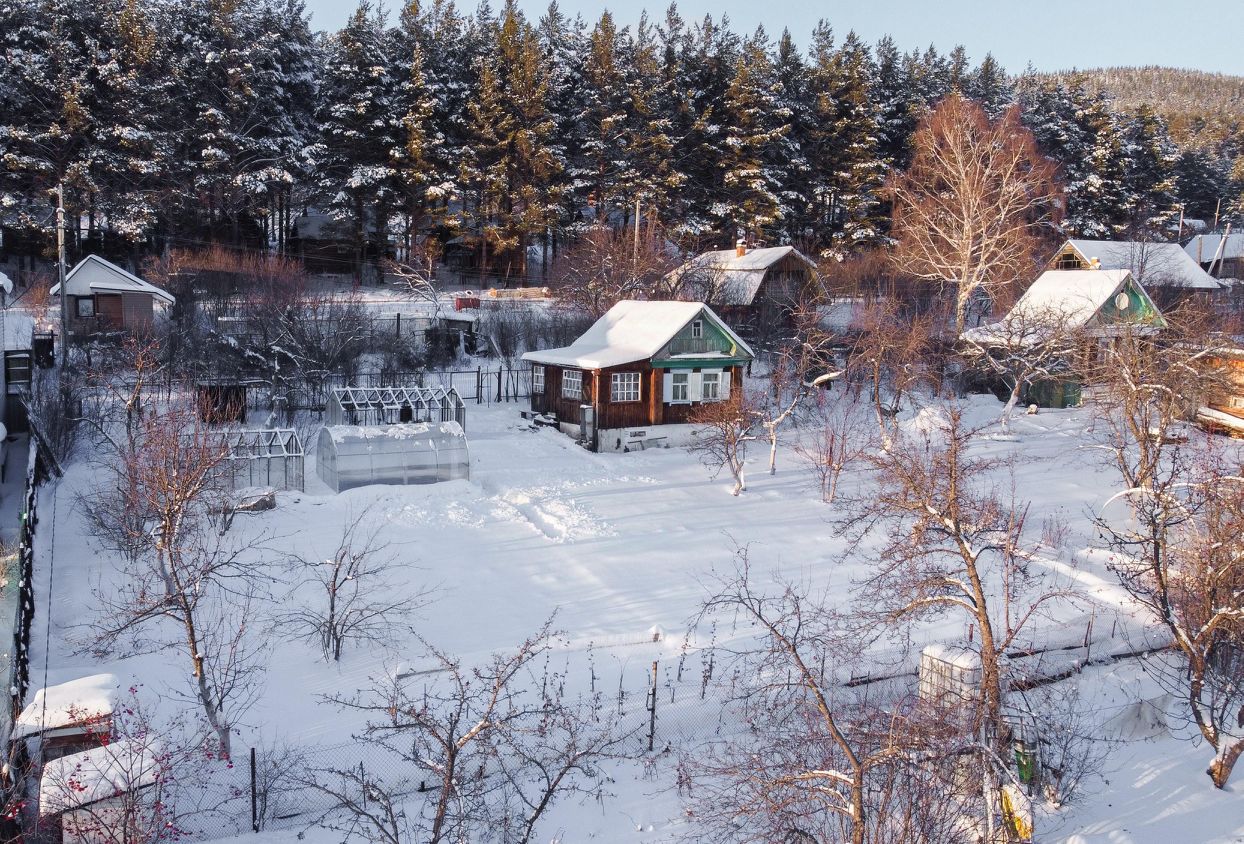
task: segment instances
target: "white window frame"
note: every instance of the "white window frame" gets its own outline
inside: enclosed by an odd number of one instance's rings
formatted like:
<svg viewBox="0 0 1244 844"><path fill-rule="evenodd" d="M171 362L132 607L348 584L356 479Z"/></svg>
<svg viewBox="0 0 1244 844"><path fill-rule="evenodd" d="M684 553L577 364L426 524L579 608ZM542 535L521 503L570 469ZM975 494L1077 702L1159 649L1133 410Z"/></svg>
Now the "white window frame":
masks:
<svg viewBox="0 0 1244 844"><path fill-rule="evenodd" d="M706 402L713 402L720 401L722 397L721 392L722 376L721 372L703 372L699 374L700 388L700 400ZM713 385L711 391L707 389L709 385Z"/></svg>
<svg viewBox="0 0 1244 844"><path fill-rule="evenodd" d="M639 372L616 372L611 374L610 399L611 403L620 403L639 402L642 398L642 380Z"/></svg>
<svg viewBox="0 0 1244 844"><path fill-rule="evenodd" d="M76 314L77 318L82 319L94 318L96 315L95 301L93 296L87 296L76 298Z"/></svg>
<svg viewBox="0 0 1244 844"><path fill-rule="evenodd" d="M543 395L545 390L545 369L543 365L532 365L532 393L536 395Z"/></svg>
<svg viewBox="0 0 1244 844"><path fill-rule="evenodd" d="M697 319L691 323L691 337L694 339L699 339L703 337L703 320Z"/></svg>
<svg viewBox="0 0 1244 844"><path fill-rule="evenodd" d="M576 369L565 369L562 374L561 387L561 394L563 398L575 400L582 400L583 396L583 371Z"/></svg>
<svg viewBox="0 0 1244 844"><path fill-rule="evenodd" d="M687 404L691 403L691 377L693 373L688 371L680 372L675 371L671 373L671 396L670 403L675 404ZM677 380L680 377L685 378L684 382L680 384ZM682 389L682 397L678 395L680 386Z"/></svg>
<svg viewBox="0 0 1244 844"><path fill-rule="evenodd" d="M1228 407L1231 409L1244 409L1244 396L1230 396L1228 402Z"/></svg>

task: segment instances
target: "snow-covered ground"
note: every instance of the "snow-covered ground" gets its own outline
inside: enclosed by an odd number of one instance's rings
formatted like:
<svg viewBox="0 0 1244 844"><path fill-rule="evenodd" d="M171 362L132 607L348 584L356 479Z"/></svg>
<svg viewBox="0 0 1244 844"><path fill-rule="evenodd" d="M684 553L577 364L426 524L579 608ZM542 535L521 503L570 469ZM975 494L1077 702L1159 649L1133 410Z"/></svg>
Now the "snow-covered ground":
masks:
<svg viewBox="0 0 1244 844"><path fill-rule="evenodd" d="M333 495L315 476L314 457L308 457L306 493L281 493L277 510L237 517L234 530L275 564L291 553L324 556L336 548L343 527L356 517L378 527L400 562L392 579L397 590L436 589L434 599L415 619L417 634L469 662L518 644L554 613L562 638L552 660L570 688L585 690L593 683L625 692L616 704L624 719L638 719L651 660L661 660L663 690L676 700L659 708L662 738L691 741L716 719L713 697L699 701L701 657L694 640L683 650L688 623L705 597L704 579L716 568L730 566L736 547L748 546L753 567L810 583L849 600L852 582L870 570L867 549L853 548L834 523L842 508L821 503L813 479L789 448L781 448L776 476L767 475L761 447L753 450L746 493L736 499L686 450L664 449L595 456L551 428L531 429L512 404L468 407L471 480L415 487L373 486ZM1019 498L1031 501L1028 522L1036 540L1045 524L1066 526L1065 547L1035 561L1084 596L1083 605L1061 607L1044 620L1037 638L1078 641L1092 618L1094 641L1135 626L1123 592L1094 552L1087 516L1108 497L1116 478L1084 445L1088 413L1069 409L1013 419L1010 435L981 440L981 452L1017 457L1013 474ZM1113 746L1104 781L1091 783L1080 802L1040 817L1038 840L1088 844L1183 841L1244 842L1244 784L1216 793L1203 773L1208 753L1157 729ZM41 503L38 625L51 624L46 664L49 684L107 670L156 691L182 682L182 658L174 652L103 661L77 651L96 585L107 588L114 562L92 542L77 501L95 480L90 463L78 460ZM274 637L264 687L235 747L282 741L303 749L346 747L363 721L323 702L323 695L354 692L390 670L419 670L421 656L412 633L383 648L348 649L339 665L325 665L316 649ZM668 842L679 832L682 814L669 756L652 765L614 764L609 794L557 805L545 826L544 840L563 829L563 841ZM1152 696L1139 665L1130 662L1088 670L1077 679L1103 713L1130 689ZM965 624L954 618L919 631L921 639L950 641L967 635ZM1000 404L978 396L967 403L971 422L996 418ZM31 684L43 685L44 629L35 627ZM262 841L294 841L292 829L263 834ZM273 584L276 601L286 601L294 584ZM311 831L306 841L339 841L341 835ZM48 571L55 564L50 610ZM721 638L748 634L721 630Z"/></svg>

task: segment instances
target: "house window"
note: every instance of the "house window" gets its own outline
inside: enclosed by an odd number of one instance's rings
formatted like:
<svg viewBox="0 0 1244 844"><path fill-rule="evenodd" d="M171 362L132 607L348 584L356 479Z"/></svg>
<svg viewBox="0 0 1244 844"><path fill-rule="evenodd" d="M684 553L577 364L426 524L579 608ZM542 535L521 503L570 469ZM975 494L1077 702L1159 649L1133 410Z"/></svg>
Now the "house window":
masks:
<svg viewBox="0 0 1244 844"><path fill-rule="evenodd" d="M563 370L562 378L561 393L564 398L579 400L583 398L582 385L582 371L571 369Z"/></svg>
<svg viewBox="0 0 1244 844"><path fill-rule="evenodd" d="M703 401L717 401L721 399L720 390L720 383L721 377L720 373L706 373L701 373L701 397Z"/></svg>
<svg viewBox="0 0 1244 844"><path fill-rule="evenodd" d="M1244 410L1244 396L1230 396L1228 405L1230 409L1239 410Z"/></svg>
<svg viewBox="0 0 1244 844"><path fill-rule="evenodd" d="M640 372L623 372L621 373L613 373L611 377L611 402L637 402L641 399Z"/></svg>
<svg viewBox="0 0 1244 844"><path fill-rule="evenodd" d="M690 374L684 373L672 373L671 402L690 402Z"/></svg>
<svg viewBox="0 0 1244 844"><path fill-rule="evenodd" d="M1059 256L1056 265L1056 270L1075 270L1082 269L1084 265L1077 255L1072 252L1067 252Z"/></svg>
<svg viewBox="0 0 1244 844"><path fill-rule="evenodd" d="M93 298L89 297L80 297L76 299L77 315L78 318L90 318L95 316L95 304Z"/></svg>
<svg viewBox="0 0 1244 844"><path fill-rule="evenodd" d="M703 338L703 324L702 320L696 320L691 323L691 336L695 339Z"/></svg>
<svg viewBox="0 0 1244 844"><path fill-rule="evenodd" d="M545 368L541 365L533 365L532 370L532 393L538 395L544 395L545 379Z"/></svg>

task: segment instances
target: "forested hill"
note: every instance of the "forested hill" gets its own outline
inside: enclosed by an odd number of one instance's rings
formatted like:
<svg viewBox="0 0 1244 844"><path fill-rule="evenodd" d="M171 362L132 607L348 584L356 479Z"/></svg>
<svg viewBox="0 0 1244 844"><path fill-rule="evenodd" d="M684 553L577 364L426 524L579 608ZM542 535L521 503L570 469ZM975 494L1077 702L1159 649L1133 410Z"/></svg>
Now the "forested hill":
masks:
<svg viewBox="0 0 1244 844"><path fill-rule="evenodd" d="M1149 66L1145 67L1118 67L1039 75L1052 81L1067 82L1078 76L1092 89L1103 91L1112 97L1119 108L1131 112L1143 105L1149 105L1167 120L1173 138L1182 145L1212 145L1236 134L1244 123L1244 77L1184 69Z"/></svg>

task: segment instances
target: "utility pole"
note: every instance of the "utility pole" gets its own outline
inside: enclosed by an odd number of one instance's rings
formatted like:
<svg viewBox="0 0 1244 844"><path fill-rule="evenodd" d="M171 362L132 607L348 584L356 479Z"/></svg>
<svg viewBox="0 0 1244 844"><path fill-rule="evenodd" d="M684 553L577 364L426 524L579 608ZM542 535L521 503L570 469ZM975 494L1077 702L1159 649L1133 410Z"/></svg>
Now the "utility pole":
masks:
<svg viewBox="0 0 1244 844"><path fill-rule="evenodd" d="M65 219L65 213L63 195L63 183L57 183L57 210L56 215L57 225L58 269L59 278L61 335L60 342L60 364L63 372L67 367L69 335L68 324L68 298L66 288Z"/></svg>
<svg viewBox="0 0 1244 844"><path fill-rule="evenodd" d="M635 202L635 212L633 242L633 272L637 272L638 268L638 263L640 240L641 200L637 194Z"/></svg>

